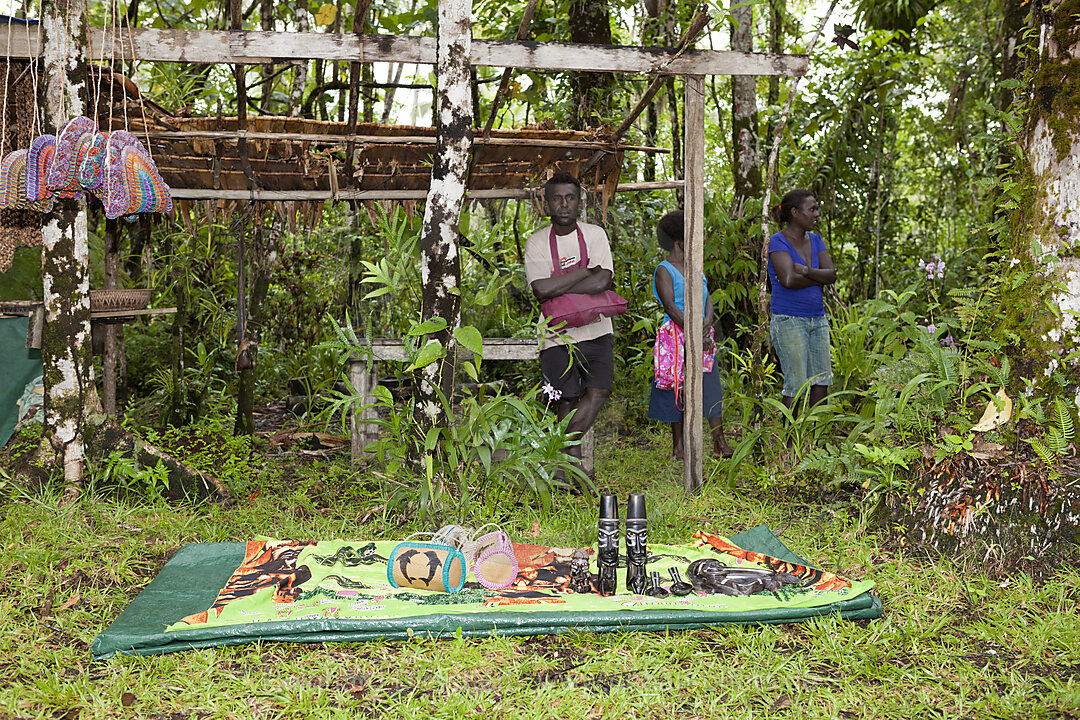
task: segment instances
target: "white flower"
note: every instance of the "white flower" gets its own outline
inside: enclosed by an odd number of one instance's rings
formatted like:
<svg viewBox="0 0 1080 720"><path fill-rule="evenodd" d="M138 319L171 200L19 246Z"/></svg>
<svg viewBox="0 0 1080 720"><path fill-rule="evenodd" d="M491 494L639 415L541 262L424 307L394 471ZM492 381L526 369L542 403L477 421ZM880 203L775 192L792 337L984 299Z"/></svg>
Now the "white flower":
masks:
<svg viewBox="0 0 1080 720"><path fill-rule="evenodd" d="M553 387L550 383L546 383L541 389L547 396L550 401L558 401L561 397L561 391Z"/></svg>

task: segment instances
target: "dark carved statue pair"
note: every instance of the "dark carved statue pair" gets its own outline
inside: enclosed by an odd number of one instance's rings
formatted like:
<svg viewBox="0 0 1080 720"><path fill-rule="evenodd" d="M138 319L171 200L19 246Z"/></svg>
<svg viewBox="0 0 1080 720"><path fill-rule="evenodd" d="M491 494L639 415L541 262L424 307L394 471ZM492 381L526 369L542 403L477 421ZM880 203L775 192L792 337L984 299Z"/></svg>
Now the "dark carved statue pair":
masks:
<svg viewBox="0 0 1080 720"><path fill-rule="evenodd" d="M627 501L625 540L627 559L626 588L637 594L644 594L647 586L646 564L647 560L647 520L644 494L630 494ZM600 499L600 509L598 527L598 593L603 596L614 595L616 591L616 571L619 561L619 522L617 497L612 494L603 494Z"/></svg>

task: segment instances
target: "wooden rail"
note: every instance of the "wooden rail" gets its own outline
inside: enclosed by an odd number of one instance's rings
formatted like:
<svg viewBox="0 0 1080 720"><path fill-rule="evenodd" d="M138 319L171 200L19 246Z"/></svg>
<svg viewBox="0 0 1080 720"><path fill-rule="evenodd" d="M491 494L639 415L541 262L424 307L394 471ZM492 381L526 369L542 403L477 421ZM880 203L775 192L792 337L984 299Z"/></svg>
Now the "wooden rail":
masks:
<svg viewBox="0 0 1080 720"><path fill-rule="evenodd" d="M421 200L427 197L427 190L340 190L336 193L328 190L222 190L174 187L169 190L173 199L222 200L232 199L260 201L314 201L335 199L340 200ZM468 191L468 197L477 200L502 199L525 199L540 195L540 188L505 188ZM668 190L684 188L684 181L656 181L637 183L622 183L615 189L620 192Z"/></svg>
<svg viewBox="0 0 1080 720"><path fill-rule="evenodd" d="M100 27L91 27L89 58L95 62L114 59L219 64L276 64L308 59L318 59L357 62L385 62L435 65L437 40L433 37L275 31L126 28L114 34ZM667 75L705 75L802 76L808 68L807 56L703 50L688 50L678 56L674 49L506 40L472 39L471 65L537 70L642 73L658 72ZM10 26L0 28L0 46L11 49L6 56L21 59L42 54L38 27Z"/></svg>
<svg viewBox="0 0 1080 720"><path fill-rule="evenodd" d="M376 419L375 400L372 391L377 381L377 365L373 364L369 373L367 357L354 356L347 360L350 383L361 398L360 406L354 409L350 421L351 445L351 456L354 462L363 456L366 445L378 439L377 429L373 423ZM536 360L539 356L539 342L534 338L517 338L495 339L488 338L483 340L483 360ZM402 340L394 338L372 338L367 346L373 361L405 361L408 355ZM595 438L594 429L590 428L582 440L582 467L590 476L594 472ZM472 358L472 353L457 345L458 357L464 359Z"/></svg>

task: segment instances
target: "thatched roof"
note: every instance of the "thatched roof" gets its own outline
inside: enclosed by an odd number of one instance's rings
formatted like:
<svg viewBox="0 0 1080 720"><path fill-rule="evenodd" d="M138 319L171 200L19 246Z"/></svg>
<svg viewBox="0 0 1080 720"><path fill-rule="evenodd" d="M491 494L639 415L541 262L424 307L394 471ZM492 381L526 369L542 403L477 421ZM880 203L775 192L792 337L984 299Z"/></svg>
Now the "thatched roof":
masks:
<svg viewBox="0 0 1080 720"><path fill-rule="evenodd" d="M254 188L283 194L278 199L315 200L330 194L349 199L400 199L422 197L429 184L436 129L427 127L359 123L351 136L345 123L286 117L254 116L247 118L244 139L250 172L245 171L235 117L171 118L166 121L175 129L163 130L159 123L128 117L126 127L148 144L159 171L178 197L214 197L209 191L249 191ZM486 140L477 130L469 185L470 191L493 191L479 195L491 197L500 191L524 189L542 182L552 172L559 170L581 175L585 184L614 190L626 145L611 146L599 132L530 128L518 130L494 130ZM113 116L112 128L123 128L126 120Z"/></svg>

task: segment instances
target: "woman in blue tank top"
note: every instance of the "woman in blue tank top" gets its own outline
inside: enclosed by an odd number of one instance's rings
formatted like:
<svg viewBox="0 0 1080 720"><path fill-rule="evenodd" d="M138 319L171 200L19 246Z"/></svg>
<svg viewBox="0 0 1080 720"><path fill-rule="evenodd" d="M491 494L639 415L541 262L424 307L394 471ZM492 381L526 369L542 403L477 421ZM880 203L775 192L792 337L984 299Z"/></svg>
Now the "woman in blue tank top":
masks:
<svg viewBox="0 0 1080 720"><path fill-rule="evenodd" d="M658 223L657 234L660 248L668 252L667 259L659 264L653 274L653 292L665 311L664 323L670 319L681 328L684 327L683 309L684 305L684 218L682 210L667 213ZM680 460L684 458L683 437L683 410L685 406L682 389L659 389L654 384L651 391L648 416L653 419L670 424L674 458ZM725 439L722 423L723 394L717 362L711 371L703 375L703 416L708 418L712 433L715 457L730 457L734 452ZM704 330L706 346L713 341L709 330L712 324L713 306L706 285L703 281Z"/></svg>
<svg viewBox="0 0 1080 720"><path fill-rule="evenodd" d="M784 375L783 403L793 409L795 399L809 386L809 402L813 405L824 399L832 382L831 355L829 328L824 309L823 287L836 281L836 272L821 235L812 232L819 217L819 205L811 192L804 190L793 190L784 195L780 204L772 210L773 220L783 225L783 229L770 238L768 272L771 285L771 311L770 336Z"/></svg>

